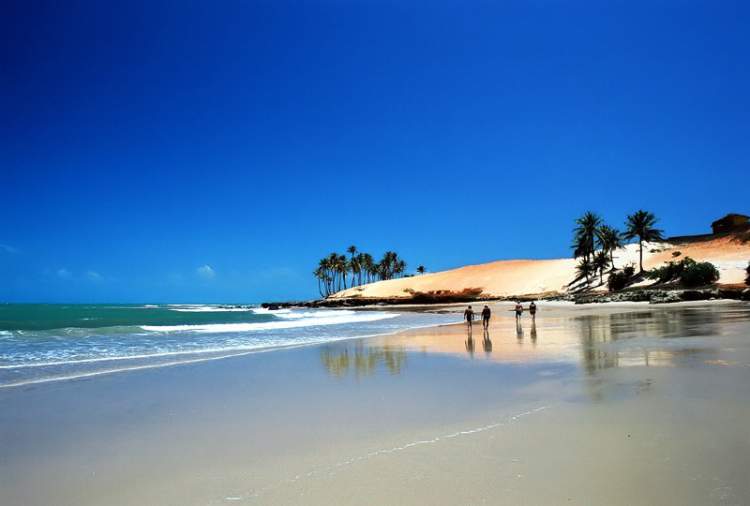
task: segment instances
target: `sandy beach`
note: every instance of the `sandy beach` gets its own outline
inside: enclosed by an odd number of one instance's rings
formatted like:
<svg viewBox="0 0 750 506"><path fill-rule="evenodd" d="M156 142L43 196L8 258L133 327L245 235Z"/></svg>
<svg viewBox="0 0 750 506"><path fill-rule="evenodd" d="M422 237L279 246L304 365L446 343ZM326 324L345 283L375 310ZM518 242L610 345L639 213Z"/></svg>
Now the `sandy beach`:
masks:
<svg viewBox="0 0 750 506"><path fill-rule="evenodd" d="M470 343L465 325L451 325L218 360L0 390L0 503L8 505L265 504L747 504L750 500L746 471L750 463L747 425L750 415L750 305L723 302L651 306L643 304L576 306L543 302L535 323L525 314L517 327L507 305L497 303L487 338L475 323Z"/></svg>

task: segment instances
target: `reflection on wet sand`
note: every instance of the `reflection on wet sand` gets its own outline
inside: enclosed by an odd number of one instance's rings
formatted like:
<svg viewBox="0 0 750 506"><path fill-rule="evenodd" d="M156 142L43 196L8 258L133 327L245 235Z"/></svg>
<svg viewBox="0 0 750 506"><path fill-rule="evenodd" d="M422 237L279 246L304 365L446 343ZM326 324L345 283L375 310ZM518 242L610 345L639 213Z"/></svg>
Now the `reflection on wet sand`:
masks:
<svg viewBox="0 0 750 506"><path fill-rule="evenodd" d="M688 362L703 363L705 359L713 359L716 351L710 336L722 335L731 323L748 317L746 311L706 307L647 307L638 309L626 308L617 311L607 308L572 311L568 310L546 311L544 316L527 320L501 317L493 320L482 339L483 356L475 355L475 342L471 330L461 325L429 328L368 340L368 347L375 350L398 346L400 350L448 354L503 363L522 363L547 362L579 364L588 375L612 367L650 366L671 366ZM673 338L700 338L699 342L675 340ZM489 339L490 332L495 338L494 342ZM527 330L530 339L525 339Z"/></svg>
<svg viewBox="0 0 750 506"><path fill-rule="evenodd" d="M465 348L470 357L473 358L474 354L474 342L473 337L471 332L469 332L467 338L464 343L465 344Z"/></svg>
<svg viewBox="0 0 750 506"><path fill-rule="evenodd" d="M351 370L356 377L370 376L374 374L380 365L384 365L391 374L399 374L406 365L407 357L404 347L387 346L379 347L370 347L364 345L363 341L357 341L353 344L326 345L322 347L320 353L320 359L325 368L332 376L341 377L346 376Z"/></svg>
<svg viewBox="0 0 750 506"><path fill-rule="evenodd" d="M482 343L484 352L488 355L492 352L492 342L489 335L489 329L485 328L483 334L483 339Z"/></svg>

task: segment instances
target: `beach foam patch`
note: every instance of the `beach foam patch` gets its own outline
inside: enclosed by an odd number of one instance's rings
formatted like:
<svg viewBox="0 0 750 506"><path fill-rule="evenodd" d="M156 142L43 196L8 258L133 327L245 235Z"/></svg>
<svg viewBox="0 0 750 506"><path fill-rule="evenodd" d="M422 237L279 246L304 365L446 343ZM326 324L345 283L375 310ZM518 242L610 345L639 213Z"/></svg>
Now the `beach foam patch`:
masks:
<svg viewBox="0 0 750 506"><path fill-rule="evenodd" d="M139 328L151 332L186 332L209 333L244 332L285 329L358 323L378 321L397 317L398 313L341 311L316 311L293 317L288 315L280 321L245 323L231 323L184 325L144 325Z"/></svg>

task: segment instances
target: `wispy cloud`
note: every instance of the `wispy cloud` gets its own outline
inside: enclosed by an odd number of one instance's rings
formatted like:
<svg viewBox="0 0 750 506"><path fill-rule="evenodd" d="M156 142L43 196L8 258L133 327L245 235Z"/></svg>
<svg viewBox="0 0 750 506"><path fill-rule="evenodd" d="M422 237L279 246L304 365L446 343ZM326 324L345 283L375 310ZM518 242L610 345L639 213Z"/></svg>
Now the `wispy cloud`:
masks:
<svg viewBox="0 0 750 506"><path fill-rule="evenodd" d="M103 280L102 276L98 272L91 270L90 270L86 272L86 278L90 281L95 282L99 282Z"/></svg>
<svg viewBox="0 0 750 506"><path fill-rule="evenodd" d="M72 273L68 270L64 268L61 268L56 271L57 276L62 279L71 279L72 277Z"/></svg>
<svg viewBox="0 0 750 506"><path fill-rule="evenodd" d="M196 274L200 277L206 280L210 280L215 278L216 274L215 270L209 265L205 264L205 265L201 266L196 269Z"/></svg>
<svg viewBox="0 0 750 506"><path fill-rule="evenodd" d="M5 244L0 244L0 252L2 252L10 254L14 254L19 252L20 251L16 248L12 246Z"/></svg>

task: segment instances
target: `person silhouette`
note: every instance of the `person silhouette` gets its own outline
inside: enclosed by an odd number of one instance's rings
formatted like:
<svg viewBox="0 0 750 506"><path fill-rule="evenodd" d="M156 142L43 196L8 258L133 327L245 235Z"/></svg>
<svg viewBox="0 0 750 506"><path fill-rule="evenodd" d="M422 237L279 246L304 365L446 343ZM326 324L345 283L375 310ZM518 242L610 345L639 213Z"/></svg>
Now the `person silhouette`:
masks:
<svg viewBox="0 0 750 506"><path fill-rule="evenodd" d="M523 311L523 307L520 301L519 300L516 304L514 309L515 313L516 320L518 321L522 315Z"/></svg>
<svg viewBox="0 0 750 506"><path fill-rule="evenodd" d="M471 305L470 304L464 312L464 318L466 322L468 327L471 328L473 324L474 314L474 312Z"/></svg>
<svg viewBox="0 0 750 506"><path fill-rule="evenodd" d="M537 307L534 301L532 301L529 306L529 312L532 318L532 320L535 320L535 316L537 311Z"/></svg>
<svg viewBox="0 0 750 506"><path fill-rule="evenodd" d="M491 315L491 311L487 304L485 305L481 313L482 321L484 330L485 328L486 330L489 326Z"/></svg>

